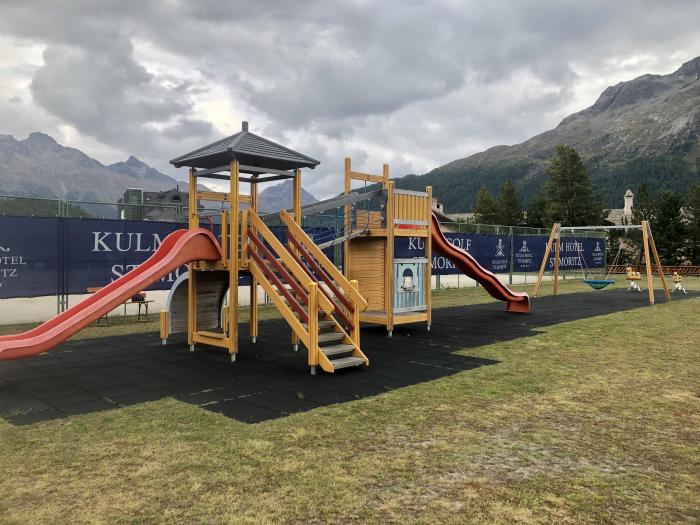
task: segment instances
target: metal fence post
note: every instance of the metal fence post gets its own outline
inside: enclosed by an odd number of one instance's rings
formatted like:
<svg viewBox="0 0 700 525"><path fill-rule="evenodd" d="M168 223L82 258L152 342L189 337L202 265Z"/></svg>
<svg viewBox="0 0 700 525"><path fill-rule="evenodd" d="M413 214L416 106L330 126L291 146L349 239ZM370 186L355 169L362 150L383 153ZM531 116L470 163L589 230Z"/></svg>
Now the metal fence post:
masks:
<svg viewBox="0 0 700 525"><path fill-rule="evenodd" d="M511 226L509 227L510 247L510 253L509 276L509 285L513 285L513 280L514 258L514 248L513 227Z"/></svg>

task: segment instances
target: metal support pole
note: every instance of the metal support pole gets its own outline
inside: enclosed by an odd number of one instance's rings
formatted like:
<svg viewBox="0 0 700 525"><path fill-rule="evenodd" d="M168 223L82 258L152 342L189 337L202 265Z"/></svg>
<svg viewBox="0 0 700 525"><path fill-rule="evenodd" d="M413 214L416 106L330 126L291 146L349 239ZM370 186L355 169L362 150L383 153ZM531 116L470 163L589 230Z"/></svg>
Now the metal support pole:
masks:
<svg viewBox="0 0 700 525"><path fill-rule="evenodd" d="M510 253L509 276L509 285L513 285L513 280L514 258L514 245L513 232L513 228L511 225L509 229L510 245Z"/></svg>

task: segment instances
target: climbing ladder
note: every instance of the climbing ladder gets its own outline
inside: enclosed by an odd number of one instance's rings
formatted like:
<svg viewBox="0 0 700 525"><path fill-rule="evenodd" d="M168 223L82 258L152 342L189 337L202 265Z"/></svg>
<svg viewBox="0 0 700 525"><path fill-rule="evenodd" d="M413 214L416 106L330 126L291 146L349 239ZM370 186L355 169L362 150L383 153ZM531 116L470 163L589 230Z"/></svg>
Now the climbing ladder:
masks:
<svg viewBox="0 0 700 525"><path fill-rule="evenodd" d="M359 294L357 281L348 281L307 235L288 212L282 211L279 216L286 227L288 246L281 242L253 210L242 210L242 247L241 262L265 291L282 315L299 341L306 349L311 373L315 375L318 365L323 370L331 373L338 369L368 365L369 361L360 348L359 313L367 307L367 301Z"/></svg>

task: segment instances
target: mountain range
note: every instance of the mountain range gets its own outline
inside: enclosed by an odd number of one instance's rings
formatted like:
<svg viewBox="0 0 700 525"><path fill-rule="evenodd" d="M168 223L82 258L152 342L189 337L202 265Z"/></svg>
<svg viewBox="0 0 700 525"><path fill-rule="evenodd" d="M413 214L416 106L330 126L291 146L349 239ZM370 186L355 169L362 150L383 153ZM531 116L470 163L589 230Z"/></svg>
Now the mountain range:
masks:
<svg viewBox="0 0 700 525"><path fill-rule="evenodd" d="M141 188L147 191L163 191L179 186L182 191L187 191L187 182L174 179L132 156L123 162L105 165L75 148L62 146L46 133L33 132L26 139L18 140L10 135L0 135L0 194L12 196L54 198L81 201L116 203L127 188ZM263 189L258 196L260 211L274 211L291 206L292 185L290 180L280 184ZM315 197L302 189L302 204L316 203Z"/></svg>
<svg viewBox="0 0 700 525"><path fill-rule="evenodd" d="M513 146L497 146L476 154L450 162L423 175L411 175L395 180L399 188L419 190L432 185L434 195L443 203L447 212L459 212L473 209L476 195L482 185L495 193L506 179L513 181L525 201L530 199L539 191L546 179L544 169L557 144L566 144L576 149L584 161L604 205L621 208L625 189L632 188L634 192L644 182L653 191L668 189L685 192L691 184L700 182L700 57L696 57L669 75L645 75L607 88L592 106L567 117L555 128Z"/></svg>
<svg viewBox="0 0 700 525"><path fill-rule="evenodd" d="M86 201L115 202L130 187L138 187L150 191L169 189L174 187L180 182L146 165L134 157L130 157L127 161L106 166L77 149L60 145L49 135L34 131L26 139L18 140L9 135L0 135L0 182L2 195L55 198Z"/></svg>

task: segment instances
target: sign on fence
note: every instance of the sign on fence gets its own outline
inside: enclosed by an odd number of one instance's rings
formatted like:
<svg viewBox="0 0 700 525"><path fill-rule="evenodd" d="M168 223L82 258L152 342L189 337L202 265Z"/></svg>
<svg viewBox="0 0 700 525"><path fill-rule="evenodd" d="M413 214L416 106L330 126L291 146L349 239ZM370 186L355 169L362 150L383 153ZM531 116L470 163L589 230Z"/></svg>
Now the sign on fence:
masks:
<svg viewBox="0 0 700 525"><path fill-rule="evenodd" d="M499 235L444 232L445 237L450 243L472 255L484 268L495 273L508 273L510 269L511 255L513 263L513 272L535 272L539 270L548 238L539 236ZM602 238L561 238L560 269L567 270L586 268L601 268L605 266L605 244ZM396 237L395 242L395 256L403 258L424 256L425 251L424 239L413 237ZM459 274L460 270L448 259L434 251L433 256L433 275ZM551 271L554 267L554 254L553 250L548 259L547 270Z"/></svg>
<svg viewBox="0 0 700 525"><path fill-rule="evenodd" d="M140 264L152 255L166 236L184 225L178 223L126 220L18 217L0 217L0 298L44 296L48 295L85 293L87 288L102 286L120 277ZM471 254L485 268L496 273L508 273L512 267L513 272L533 272L538 270L545 250L546 238L536 236L519 236L454 233L445 233L448 241ZM563 238L561 244L560 269L599 268L605 266L605 242L599 238ZM424 257L425 251L424 239L412 237L397 237L395 241L395 257L400 258ZM432 263L434 275L460 274L453 262L434 252ZM169 289L185 267L181 267L150 286L151 291ZM335 231L327 228L308 228L307 232L317 244L328 241ZM553 269L554 255L553 251L548 259L548 270ZM285 242L283 229L272 229ZM218 234L219 224L214 224L214 234ZM327 256L332 256L333 247L326 250ZM247 278L241 278L240 284L247 284Z"/></svg>
<svg viewBox="0 0 700 525"><path fill-rule="evenodd" d="M58 294L60 274L60 242L59 219L47 218L1 217L0 222L0 298L15 297L27 297Z"/></svg>

